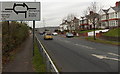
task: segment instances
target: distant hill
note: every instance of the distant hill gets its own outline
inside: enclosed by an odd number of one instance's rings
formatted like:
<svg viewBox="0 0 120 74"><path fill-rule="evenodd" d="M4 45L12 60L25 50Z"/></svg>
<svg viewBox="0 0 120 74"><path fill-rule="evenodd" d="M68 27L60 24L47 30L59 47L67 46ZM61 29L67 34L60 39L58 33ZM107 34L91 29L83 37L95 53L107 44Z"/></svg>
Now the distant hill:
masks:
<svg viewBox="0 0 120 74"><path fill-rule="evenodd" d="M60 28L58 27L46 27L44 28L35 28L40 32L44 32L42 31L49 30L50 32L54 32L54 30Z"/></svg>

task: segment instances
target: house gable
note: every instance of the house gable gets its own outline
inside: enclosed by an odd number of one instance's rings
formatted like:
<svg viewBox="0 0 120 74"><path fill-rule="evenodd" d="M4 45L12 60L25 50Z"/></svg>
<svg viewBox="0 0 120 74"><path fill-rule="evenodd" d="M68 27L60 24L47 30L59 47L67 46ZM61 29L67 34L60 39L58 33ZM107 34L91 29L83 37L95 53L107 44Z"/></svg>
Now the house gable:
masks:
<svg viewBox="0 0 120 74"><path fill-rule="evenodd" d="M115 11L111 6L108 12L109 13L114 13Z"/></svg>
<svg viewBox="0 0 120 74"><path fill-rule="evenodd" d="M101 9L98 13L101 15L105 14L105 12Z"/></svg>

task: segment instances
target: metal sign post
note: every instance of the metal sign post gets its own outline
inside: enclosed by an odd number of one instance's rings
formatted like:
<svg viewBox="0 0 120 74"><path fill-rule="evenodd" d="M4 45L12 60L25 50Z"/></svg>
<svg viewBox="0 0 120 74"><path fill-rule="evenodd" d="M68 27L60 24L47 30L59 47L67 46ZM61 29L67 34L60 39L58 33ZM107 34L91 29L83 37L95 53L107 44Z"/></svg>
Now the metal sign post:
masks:
<svg viewBox="0 0 120 74"><path fill-rule="evenodd" d="M34 43L35 38L35 34L34 36L35 30L35 20L33 20L33 57L34 55L34 47L35 41Z"/></svg>

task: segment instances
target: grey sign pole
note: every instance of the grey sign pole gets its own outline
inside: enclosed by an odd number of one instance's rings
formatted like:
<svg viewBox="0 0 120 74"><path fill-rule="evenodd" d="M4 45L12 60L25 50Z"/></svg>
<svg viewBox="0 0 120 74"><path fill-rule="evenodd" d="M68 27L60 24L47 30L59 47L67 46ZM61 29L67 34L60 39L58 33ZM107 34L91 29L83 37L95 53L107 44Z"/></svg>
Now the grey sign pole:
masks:
<svg viewBox="0 0 120 74"><path fill-rule="evenodd" d="M35 42L34 44L35 38L35 20L33 20L33 57L34 55L34 46Z"/></svg>

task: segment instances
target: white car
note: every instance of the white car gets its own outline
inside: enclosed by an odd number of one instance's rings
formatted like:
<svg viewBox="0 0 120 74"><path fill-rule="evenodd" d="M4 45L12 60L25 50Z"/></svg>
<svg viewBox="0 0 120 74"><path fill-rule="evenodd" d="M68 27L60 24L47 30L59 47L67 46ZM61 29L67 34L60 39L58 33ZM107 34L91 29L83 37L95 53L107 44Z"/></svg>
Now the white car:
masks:
<svg viewBox="0 0 120 74"><path fill-rule="evenodd" d="M66 37L70 38L75 36L71 33L66 33Z"/></svg>
<svg viewBox="0 0 120 74"><path fill-rule="evenodd" d="M59 34L57 32L54 32L51 34L55 36Z"/></svg>

